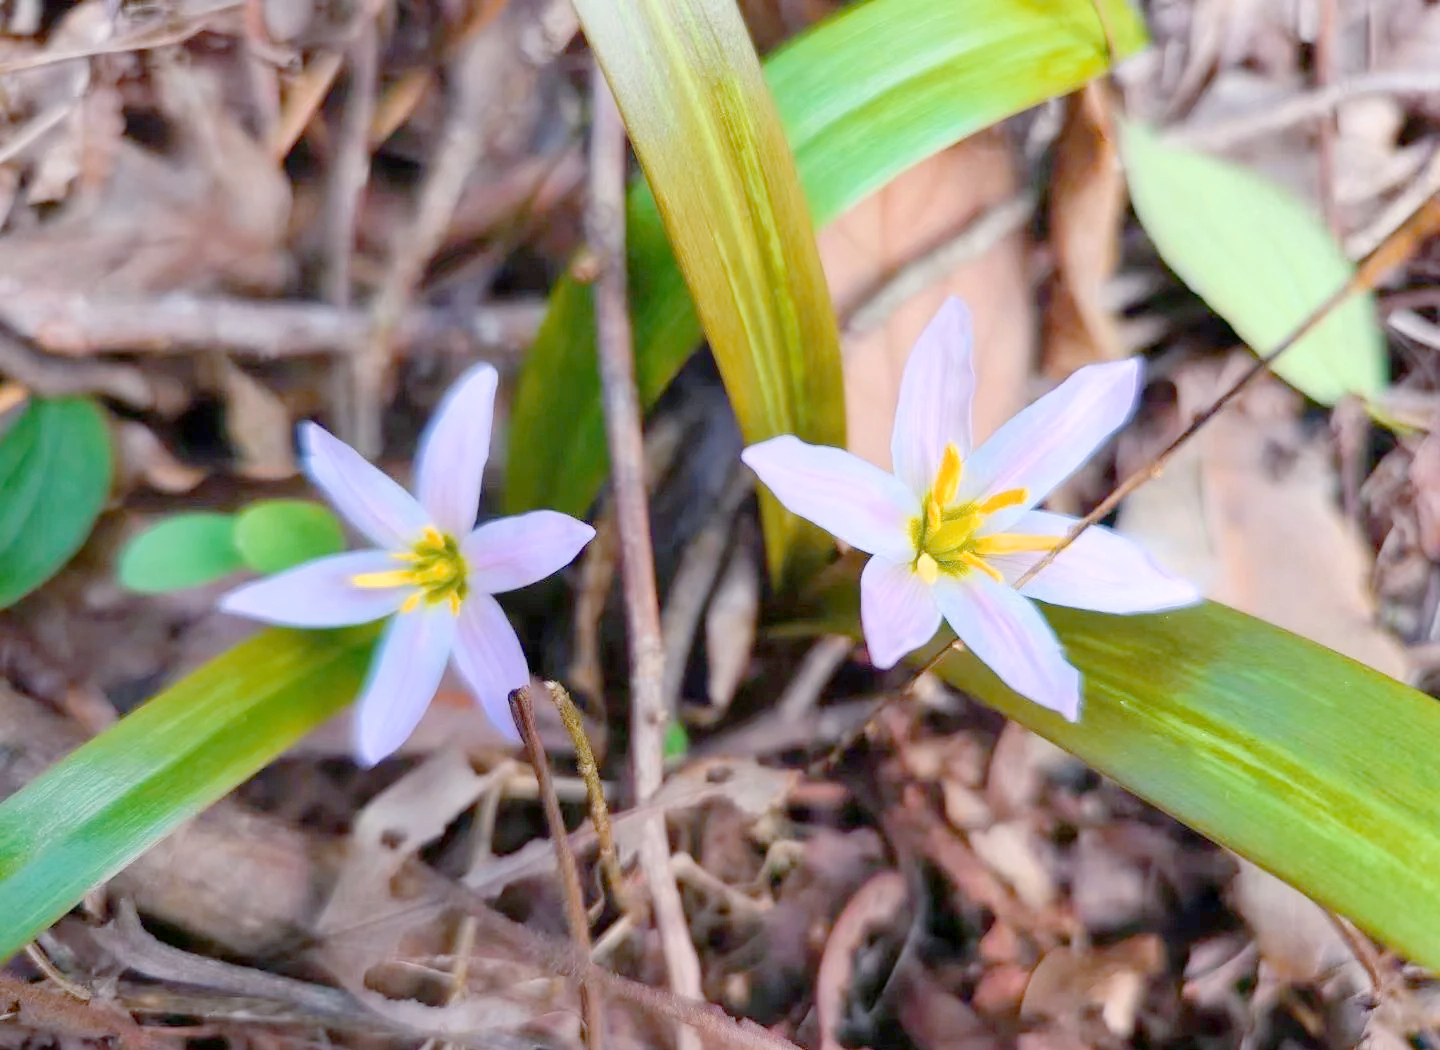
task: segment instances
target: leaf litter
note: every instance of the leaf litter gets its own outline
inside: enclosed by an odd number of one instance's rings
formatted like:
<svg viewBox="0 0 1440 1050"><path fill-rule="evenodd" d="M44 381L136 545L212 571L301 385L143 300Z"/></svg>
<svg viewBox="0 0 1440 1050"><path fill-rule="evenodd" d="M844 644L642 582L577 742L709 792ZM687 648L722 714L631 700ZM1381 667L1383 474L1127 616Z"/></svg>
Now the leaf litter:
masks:
<svg viewBox="0 0 1440 1050"><path fill-rule="evenodd" d="M880 721L835 769L804 772L902 683L833 638L813 649L764 634L753 510L742 495L716 531L738 443L712 364L693 361L650 421L652 438L672 427L693 455L653 456L654 527L664 602L688 578L675 700L692 744L647 807L627 806L623 635L613 572L581 573L514 608L538 667L565 668L586 639L586 697L622 859L647 815L663 811L707 999L804 1046L1049 1050L1133 1047L1337 1048L1429 1045L1440 1018L1433 979L1386 956L1287 886L1206 842L1038 739L933 682ZM0 325L25 351L0 354L0 374L17 397L49 395L56 376L91 386L110 418L120 465L108 512L84 552L55 580L0 617L0 731L6 792L237 637L204 590L140 598L114 584L120 539L158 516L300 496L289 433L300 418L353 422L341 378L370 331L365 308L325 301L335 170L345 153L357 19L371 19L380 41L375 107L393 133L361 143L369 167L346 244L354 303L376 295L445 126L444 61L473 25L500 54L530 54L552 6L510 0L518 15L489 21L498 4L111 4L92 1L4 8L0 124ZM86 1047L195 1036L228 1045L584 1045L571 983L475 929L426 879L469 885L502 914L563 937L555 862L528 771L446 688L398 759L365 773L347 763L342 717L98 891L29 955L10 961L0 997L5 1045ZM940 153L856 207L820 237L828 278L843 321L851 449L886 464L895 384L915 334L947 291L967 297L977 318L982 433L1081 363L1149 350L1147 407L1104 460L1056 497L1081 512L1164 443L1230 374L1235 334L1176 282L1126 209L1099 85ZM1440 690L1440 338L1439 249L1431 242L1379 290L1395 431L1319 409L1276 381L1259 385L1207 427L1161 477L1126 499L1116 524L1227 603L1325 643L1390 674ZM1318 27L1302 5L1177 0L1145 5L1155 45L1116 78L1126 114L1267 176L1338 221L1345 244L1367 244L1440 147L1440 111L1424 77L1440 54L1434 4L1338 4L1339 81L1317 87L1311 62ZM437 394L469 360L492 358L505 374L534 331L538 303L580 241L585 188L583 90L562 40L497 122L401 309L397 331L444 332L444 339L403 339L381 389L385 467L405 462ZM555 718L542 711L604 966L658 987L666 981L650 918L601 895L582 790ZM226 989L161 974L138 936L98 937L124 925L132 899L153 942L229 968ZM830 3L746 2L756 39L773 47L831 11ZM608 1002L611 1046L667 1045L671 1031L631 1001ZM282 977L337 995L338 1013L317 1017L244 975ZM1315 119L1335 114L1333 201L1322 201ZM278 336L265 346L234 337L251 319ZM709 544L707 572L682 572L689 552ZM566 614L589 586L585 627Z"/></svg>

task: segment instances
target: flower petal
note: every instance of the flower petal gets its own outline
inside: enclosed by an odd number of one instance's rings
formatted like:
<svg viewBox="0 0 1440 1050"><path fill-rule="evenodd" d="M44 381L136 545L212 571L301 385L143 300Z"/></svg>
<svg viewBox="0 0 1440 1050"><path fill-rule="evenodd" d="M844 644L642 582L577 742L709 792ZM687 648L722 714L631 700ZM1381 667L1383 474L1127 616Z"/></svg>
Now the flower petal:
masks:
<svg viewBox="0 0 1440 1050"><path fill-rule="evenodd" d="M1183 607L1202 601L1201 592L1193 584L1162 569L1140 545L1102 526L1091 526L1020 591L1031 598L1052 604L1115 614L1145 613ZM1064 515L1032 511L1015 523L1012 531L1025 535L1064 536L1078 520ZM987 560L1012 582L1043 557L1039 552L995 556Z"/></svg>
<svg viewBox="0 0 1440 1050"><path fill-rule="evenodd" d="M398 749L419 724L442 679L456 635L456 618L446 603L423 604L414 612L397 614L380 641L354 715L356 759L362 764L371 767Z"/></svg>
<svg viewBox="0 0 1440 1050"><path fill-rule="evenodd" d="M408 547L430 519L418 502L400 485L362 457L358 452L316 424L305 422L300 425L299 438L305 472L344 518L377 546L393 550Z"/></svg>
<svg viewBox="0 0 1440 1050"><path fill-rule="evenodd" d="M476 523L483 474L489 452L498 374L491 365L481 364L471 368L458 379L443 399L422 438L416 462L416 493L421 504L442 532L458 537L469 532Z"/></svg>
<svg viewBox="0 0 1440 1050"><path fill-rule="evenodd" d="M851 546L868 553L883 555L895 561L905 561L914 553L908 523L919 514L919 500L899 478L843 450L806 443L787 434L746 448L741 456L787 509L823 528Z"/></svg>
<svg viewBox="0 0 1440 1050"><path fill-rule="evenodd" d="M530 673L518 637L497 601L488 594L478 593L469 595L462 605L459 617L459 631L453 655L455 665L494 726L514 742L520 740L508 703L509 693L529 683Z"/></svg>
<svg viewBox="0 0 1440 1050"><path fill-rule="evenodd" d="M878 556L870 558L860 578L862 628L872 664L881 671L893 667L902 657L930 641L940 624L941 615L929 588L908 563L896 562Z"/></svg>
<svg viewBox="0 0 1440 1050"><path fill-rule="evenodd" d="M919 496L927 492L935 479L947 444L954 444L963 459L969 454L971 442L971 407L974 391L974 375L972 361L972 325L968 309L960 298L950 296L922 333L910 353L903 372L892 435L891 455L894 472Z"/></svg>
<svg viewBox="0 0 1440 1050"><path fill-rule="evenodd" d="M469 584L474 590L493 595L527 586L551 575L570 563L596 533L590 525L558 512L543 510L495 520L478 527L464 538L461 548L469 569Z"/></svg>
<svg viewBox="0 0 1440 1050"><path fill-rule="evenodd" d="M959 580L942 576L932 590L945 618L961 641L1012 690L1074 722L1078 717L1080 705L1080 674L1065 658L1060 642L1036 606L1016 591L975 571Z"/></svg>
<svg viewBox="0 0 1440 1050"><path fill-rule="evenodd" d="M960 495L963 500L980 499L1011 489L1026 489L1026 502L996 513L991 519L992 529L1005 529L1026 511L1043 501L1051 491L1082 465L1129 419L1140 391L1142 366L1138 357L1123 361L1089 366L1077 370L1064 383L1008 421L970 457L962 477Z"/></svg>
<svg viewBox="0 0 1440 1050"><path fill-rule="evenodd" d="M279 574L240 586L222 597L218 606L224 612L276 625L309 628L337 627L372 622L396 612L412 589L408 588L358 588L351 581L356 575L395 570L398 562L384 551L367 550L322 557Z"/></svg>

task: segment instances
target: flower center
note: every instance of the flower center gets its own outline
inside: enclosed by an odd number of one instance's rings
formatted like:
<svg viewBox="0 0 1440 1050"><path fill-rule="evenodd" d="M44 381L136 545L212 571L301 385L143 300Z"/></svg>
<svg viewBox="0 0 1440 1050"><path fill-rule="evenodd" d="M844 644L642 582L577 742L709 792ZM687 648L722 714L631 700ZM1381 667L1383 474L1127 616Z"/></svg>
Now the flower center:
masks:
<svg viewBox="0 0 1440 1050"><path fill-rule="evenodd" d="M465 560L454 537L428 526L410 551L393 553L392 557L407 564L407 568L356 575L350 580L357 588L385 588L414 587L416 592L407 598L401 608L401 612L410 612L417 608L422 599L430 604L446 601L457 614L468 589L468 572Z"/></svg>
<svg viewBox="0 0 1440 1050"><path fill-rule="evenodd" d="M1023 504L1029 497L1024 488L1004 490L980 501L956 502L963 466L957 447L951 443L945 449L935 482L922 504L921 514L909 523L916 556L913 569L928 584L934 584L941 573L960 578L975 569L1003 583L1001 572L986 560L995 555L1049 550L1060 542L1059 538L1016 534L977 535L987 518L998 510Z"/></svg>

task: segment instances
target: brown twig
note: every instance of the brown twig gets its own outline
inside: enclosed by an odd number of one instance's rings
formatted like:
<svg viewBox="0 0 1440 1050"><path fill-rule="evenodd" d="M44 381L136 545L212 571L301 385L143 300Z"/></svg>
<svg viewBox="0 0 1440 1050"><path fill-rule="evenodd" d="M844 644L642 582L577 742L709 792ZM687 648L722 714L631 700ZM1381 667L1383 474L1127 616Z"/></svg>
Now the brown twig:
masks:
<svg viewBox="0 0 1440 1050"><path fill-rule="evenodd" d="M1267 135L1334 111L1337 106L1353 98L1379 94L1427 94L1440 91L1440 70L1431 68L1391 71L1361 75L1293 96L1267 108L1232 118L1176 126L1165 133L1164 138L1171 143L1197 148L1221 150Z"/></svg>
<svg viewBox="0 0 1440 1050"><path fill-rule="evenodd" d="M649 524L640 405L635 377L633 341L628 304L625 241L626 141L623 121L599 66L592 73L593 120L590 149L590 198L587 216L587 242L598 264L595 294L597 340L605 419L612 466L612 489L621 547L622 583L631 656L631 759L637 801L644 802L659 789L663 780L664 731L669 715L664 702L664 646ZM663 816L648 821L639 857L651 895L672 989L682 996L700 998L700 968L669 859L669 845ZM677 1037L681 1050L694 1046L695 1036L682 1029Z"/></svg>
<svg viewBox="0 0 1440 1050"><path fill-rule="evenodd" d="M80 362L56 360L35 350L19 335L0 322L0 373L40 395L53 397L80 394L97 394L107 396L135 408L171 411L183 405L186 395L176 384L161 379L153 382L132 366L111 362L89 361Z"/></svg>
<svg viewBox="0 0 1440 1050"><path fill-rule="evenodd" d="M589 921L576 859L570 847L568 832L551 784L548 762L535 720L530 694L530 685L511 692L509 700L512 712L525 744L539 787L540 798L555 851L564 894L566 918L572 940L578 953L588 960L591 952ZM603 999L592 981L583 976L580 980L581 1002L586 1024L586 1046L592 1050L602 1050L605 1044Z"/></svg>
<svg viewBox="0 0 1440 1050"><path fill-rule="evenodd" d="M371 306L372 330L367 346L353 364L354 412L348 427L353 445L367 456L377 455L381 445L382 390L390 366L394 329L422 278L426 265L442 244L466 182L486 152L487 113L495 109L495 98L506 69L488 32L478 32L450 67L456 90L440 136L439 145L427 169L412 222L401 224L391 245L388 264ZM505 0L482 0L487 24L505 10Z"/></svg>
<svg viewBox="0 0 1440 1050"><path fill-rule="evenodd" d="M884 325L897 310L916 295L962 265L980 258L1008 235L1021 227L1035 211L1036 197L1034 193L1023 192L983 210L952 237L904 265L867 294L861 303L843 319L843 337L846 342L856 340Z"/></svg>
<svg viewBox="0 0 1440 1050"><path fill-rule="evenodd" d="M324 300L337 307L349 306L351 299L351 267L355 238L355 222L361 196L369 179L370 163L368 133L375 109L379 58L379 40L374 18L361 14L350 49L349 82L327 197L325 265L322 287Z"/></svg>
<svg viewBox="0 0 1440 1050"><path fill-rule="evenodd" d="M262 360L329 353L358 353L370 336L370 317L360 309L339 309L322 303L249 300L175 293L149 299L93 299L71 291L43 289L0 280L0 322L51 354L77 356L106 353L171 354L213 348ZM491 303L465 314L426 310L407 310L393 335L398 348L422 344L431 349L459 346L515 354L530 343L544 313L545 301L537 298ZM75 365L63 365L68 374Z"/></svg>
<svg viewBox="0 0 1440 1050"><path fill-rule="evenodd" d="M547 681L545 685L567 731L575 747L578 768L586 787L586 795L598 844L601 869L620 908L627 912L631 910L615 845L613 831L598 763L585 730L581 713L565 689L557 682Z"/></svg>
<svg viewBox="0 0 1440 1050"><path fill-rule="evenodd" d="M1317 188L1323 219L1337 241L1341 236L1335 193L1335 144L1337 132L1336 114L1332 109L1318 116ZM1319 0L1319 21L1314 46L1313 59L1315 86L1322 90L1333 81L1336 61L1335 51L1339 17L1338 0Z"/></svg>
<svg viewBox="0 0 1440 1050"><path fill-rule="evenodd" d="M282 161L290 152L298 141L331 88L343 64L343 56L339 51L321 53L303 71L290 90L280 118L267 144L270 155L277 162Z"/></svg>

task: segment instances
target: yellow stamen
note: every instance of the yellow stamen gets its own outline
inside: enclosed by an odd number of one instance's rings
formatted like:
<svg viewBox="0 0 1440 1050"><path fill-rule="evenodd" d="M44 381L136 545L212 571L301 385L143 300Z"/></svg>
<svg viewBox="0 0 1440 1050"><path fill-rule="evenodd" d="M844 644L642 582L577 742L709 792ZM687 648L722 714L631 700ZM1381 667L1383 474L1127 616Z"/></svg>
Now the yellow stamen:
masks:
<svg viewBox="0 0 1440 1050"><path fill-rule="evenodd" d="M982 515L989 515L998 510L1022 504L1028 500L1027 490L1020 488L1001 491L976 505L976 511Z"/></svg>
<svg viewBox="0 0 1440 1050"><path fill-rule="evenodd" d="M392 570L379 572L360 574L351 578L352 585L364 589L380 589L410 586L415 582L413 573L408 570Z"/></svg>
<svg viewBox="0 0 1440 1050"><path fill-rule="evenodd" d="M936 553L944 553L957 550L971 540L978 523L977 517L970 515L965 515L928 530L925 547Z"/></svg>
<svg viewBox="0 0 1440 1050"><path fill-rule="evenodd" d="M392 552L391 557L407 567L401 569L359 574L350 578L354 586L366 589L404 588L410 591L401 605L401 613L413 612L423 601L434 604L445 600L457 614L468 589L468 568L456 540L431 526L424 529L409 551Z"/></svg>
<svg viewBox="0 0 1440 1050"><path fill-rule="evenodd" d="M928 585L932 585L937 581L939 573L939 566L933 557L929 553L921 552L915 563L915 573Z"/></svg>
<svg viewBox="0 0 1440 1050"><path fill-rule="evenodd" d="M999 583L1005 582L1000 572L986 562L977 553L967 552L961 555L961 560L968 566L984 573Z"/></svg>
<svg viewBox="0 0 1440 1050"><path fill-rule="evenodd" d="M934 504L943 509L953 502L957 494L963 466L957 447L952 443L945 448L932 491L931 497Z"/></svg>
<svg viewBox="0 0 1440 1050"><path fill-rule="evenodd" d="M1053 537L1018 534L998 534L996 535L976 538L973 547L975 554L982 556L989 556L1028 552L1040 552L1052 550L1061 543L1061 537Z"/></svg>

